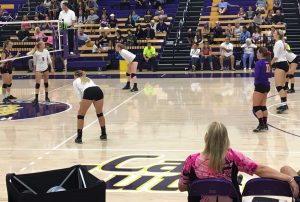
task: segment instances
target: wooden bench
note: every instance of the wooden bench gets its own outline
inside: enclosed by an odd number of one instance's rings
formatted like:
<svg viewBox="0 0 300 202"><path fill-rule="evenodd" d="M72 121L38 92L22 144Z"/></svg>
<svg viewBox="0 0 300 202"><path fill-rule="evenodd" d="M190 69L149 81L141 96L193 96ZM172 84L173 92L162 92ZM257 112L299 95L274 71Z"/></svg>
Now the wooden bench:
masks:
<svg viewBox="0 0 300 202"><path fill-rule="evenodd" d="M225 20L223 21L223 20L218 22L220 22L220 24L236 24L234 23L246 24L254 22L253 20ZM202 25L208 22L206 21L199 21L200 22L197 24ZM209 21L209 23L214 23L219 20L213 20L214 21Z"/></svg>
<svg viewBox="0 0 300 202"><path fill-rule="evenodd" d="M133 50L142 50L147 46L130 46L130 48L128 49ZM94 48L90 47L84 46L82 47L80 47L79 50L82 51L90 51ZM154 47L158 50L162 48L161 47L160 45L156 45L152 46ZM114 50L114 47L108 47L108 50Z"/></svg>
<svg viewBox="0 0 300 202"><path fill-rule="evenodd" d="M13 10L15 7L15 5L13 4L0 4L1 8L5 10Z"/></svg>
<svg viewBox="0 0 300 202"><path fill-rule="evenodd" d="M127 20L127 18L117 18L118 22L126 22ZM165 22L170 21L174 20L173 19L173 17L167 17L167 19L165 19ZM139 21L144 21L144 18L139 18Z"/></svg>
<svg viewBox="0 0 300 202"><path fill-rule="evenodd" d="M104 57L108 57L108 53L84 53L79 55L81 56L79 57L98 57L102 59L103 61Z"/></svg>
<svg viewBox="0 0 300 202"><path fill-rule="evenodd" d="M201 19L221 19L219 18L224 19L230 19L239 18L239 16L237 15L220 15L216 16L200 16ZM268 15L266 14L261 15L264 17Z"/></svg>

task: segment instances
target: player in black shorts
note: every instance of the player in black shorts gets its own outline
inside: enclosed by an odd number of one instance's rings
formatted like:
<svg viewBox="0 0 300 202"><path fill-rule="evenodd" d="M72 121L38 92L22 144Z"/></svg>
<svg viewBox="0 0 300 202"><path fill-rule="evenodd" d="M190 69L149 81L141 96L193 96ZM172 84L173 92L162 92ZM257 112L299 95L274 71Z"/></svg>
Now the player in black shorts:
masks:
<svg viewBox="0 0 300 202"><path fill-rule="evenodd" d="M11 61L1 62L0 60L0 65L3 83L2 87L2 91L4 96L3 100L4 104L12 102L9 100L17 98L10 94L12 83L12 64L13 60L9 60ZM3 47L3 51L1 55L1 60L6 60L14 58L20 56L19 51L16 56L12 56L11 51L13 44L10 40L6 40L8 41L5 41Z"/></svg>
<svg viewBox="0 0 300 202"><path fill-rule="evenodd" d="M300 61L300 60L299 56L298 56L292 52L289 45L287 43L286 45L286 50L287 48L286 56L289 63L289 70L287 76L286 85L285 83L285 88L287 91L287 93L295 93L294 87L295 85L295 81L294 74L298 66L298 64ZM289 89L288 87L288 84L290 81L291 85Z"/></svg>

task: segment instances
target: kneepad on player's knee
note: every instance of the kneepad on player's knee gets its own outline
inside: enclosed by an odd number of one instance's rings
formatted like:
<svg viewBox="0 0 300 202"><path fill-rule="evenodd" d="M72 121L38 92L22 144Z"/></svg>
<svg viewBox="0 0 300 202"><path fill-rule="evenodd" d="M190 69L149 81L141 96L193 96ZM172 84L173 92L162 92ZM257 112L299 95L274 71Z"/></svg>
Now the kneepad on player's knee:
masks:
<svg viewBox="0 0 300 202"><path fill-rule="evenodd" d="M84 120L84 115L78 115L77 118L79 120Z"/></svg>
<svg viewBox="0 0 300 202"><path fill-rule="evenodd" d="M136 76L136 74L135 73L131 73L131 78L137 77Z"/></svg>
<svg viewBox="0 0 300 202"><path fill-rule="evenodd" d="M284 87L282 86L276 86L277 92L281 92L279 91L284 90Z"/></svg>
<svg viewBox="0 0 300 202"><path fill-rule="evenodd" d="M12 83L8 84L7 83L7 88L11 88L12 84Z"/></svg>
<svg viewBox="0 0 300 202"><path fill-rule="evenodd" d="M49 87L49 83L47 81L45 84L44 82L44 87L47 88Z"/></svg>
<svg viewBox="0 0 300 202"><path fill-rule="evenodd" d="M259 111L261 110L261 106L253 106L253 113L255 114Z"/></svg>
<svg viewBox="0 0 300 202"><path fill-rule="evenodd" d="M262 112L267 111L267 107L265 106L261 106L261 111L264 111Z"/></svg>
<svg viewBox="0 0 300 202"><path fill-rule="evenodd" d="M99 118L104 116L104 114L102 113L98 113L100 114L97 114L98 119Z"/></svg>
<svg viewBox="0 0 300 202"><path fill-rule="evenodd" d="M4 83L2 86L3 89L6 89L7 88L7 84Z"/></svg>
<svg viewBox="0 0 300 202"><path fill-rule="evenodd" d="M127 77L131 75L130 73L126 72L126 75Z"/></svg>
<svg viewBox="0 0 300 202"><path fill-rule="evenodd" d="M39 89L40 87L40 83L36 83L35 85L35 89Z"/></svg>

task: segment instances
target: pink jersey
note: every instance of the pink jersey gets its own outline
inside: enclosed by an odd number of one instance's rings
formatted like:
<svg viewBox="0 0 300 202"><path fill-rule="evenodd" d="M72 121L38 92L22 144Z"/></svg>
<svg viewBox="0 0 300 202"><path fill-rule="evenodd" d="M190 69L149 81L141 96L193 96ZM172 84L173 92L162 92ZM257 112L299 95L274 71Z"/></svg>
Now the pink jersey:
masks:
<svg viewBox="0 0 300 202"><path fill-rule="evenodd" d="M218 173L210 169L209 168L209 159L202 156L198 153L190 155L185 161L183 167L179 181L180 184L189 185L194 179L213 178L220 178L232 181L231 180L231 176L234 163L239 171L247 173L251 175L256 171L258 164L252 160L241 153L232 149L228 149L225 158L225 162L222 173Z"/></svg>

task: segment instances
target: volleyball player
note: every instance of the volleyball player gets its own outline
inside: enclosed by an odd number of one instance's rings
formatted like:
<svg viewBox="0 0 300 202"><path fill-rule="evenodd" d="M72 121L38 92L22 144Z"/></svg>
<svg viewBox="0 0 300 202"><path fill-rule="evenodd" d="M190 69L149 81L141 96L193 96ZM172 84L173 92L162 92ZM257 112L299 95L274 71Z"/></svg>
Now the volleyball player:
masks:
<svg viewBox="0 0 300 202"><path fill-rule="evenodd" d="M289 70L287 76L286 76L287 78L285 86L285 88L287 91L287 93L295 93L294 86L295 83L294 74L298 66L298 64L300 61L298 56L292 52L289 45L287 44L286 43L286 48L287 52L286 53L286 57L289 63ZM291 86L289 89L288 86L289 80L291 84Z"/></svg>
<svg viewBox="0 0 300 202"><path fill-rule="evenodd" d="M91 105L92 104L94 105L98 119L101 129L101 134L100 139L102 140L106 140L107 138L105 123L105 119L103 113L104 95L102 91L92 80L87 77L85 72L81 70L77 70L74 75L75 79L73 83L73 85L75 92L79 95L80 99L80 106L78 111L77 122L77 136L75 140L75 143L81 144L82 142L82 132L84 124L84 118L87 111Z"/></svg>
<svg viewBox="0 0 300 202"><path fill-rule="evenodd" d="M41 41L37 43L35 50L33 50L33 61L35 72L35 78L36 82L35 87L35 98L33 102L34 104L38 104L38 99L40 88L41 79L43 78L44 80L45 94L45 100L46 102L50 102L50 100L48 96L49 83L48 82L49 76L49 72L53 72L54 71L49 51L45 48L45 43Z"/></svg>
<svg viewBox="0 0 300 202"><path fill-rule="evenodd" d="M288 109L287 100L287 93L285 90L285 82L287 73L289 69L289 67L286 56L286 51L285 44L283 40L284 36L284 34L282 30L277 30L273 33L273 37L275 41L276 41L274 46L273 49L274 56L271 62L272 67L276 68L275 69L275 85L281 99L281 106L277 108L277 113L280 114L287 110Z"/></svg>
<svg viewBox="0 0 300 202"><path fill-rule="evenodd" d="M253 132L258 132L268 130L267 120L268 116L267 106L266 108L267 95L270 90L270 83L268 78L269 78L271 71L271 67L269 62L270 60L270 54L267 48L261 47L260 47L257 52L257 56L258 60L255 65L254 78L255 76L255 83L254 81L255 89L253 95L253 112L259 121L259 124L256 129L253 130Z"/></svg>
<svg viewBox="0 0 300 202"><path fill-rule="evenodd" d="M12 83L12 60L9 61L1 63L0 64L1 71L3 83L2 87L2 91L4 96L3 102L6 104L12 102L9 100L13 99L17 99L17 98L10 94ZM2 55L1 56L1 60L5 60L15 58L19 56L20 54L19 52L14 56L13 57L11 52L13 45L12 41L8 40L4 42Z"/></svg>
<svg viewBox="0 0 300 202"><path fill-rule="evenodd" d="M134 84L133 89L132 87L131 92L135 92L138 91L137 84L137 78L136 73L138 65L138 63L137 56L127 50L125 50L125 46L123 44L119 43L117 43L115 47L115 49L122 57L128 64L128 66L126 74L127 78L127 82L123 90L129 90L130 88L130 81L132 80Z"/></svg>

